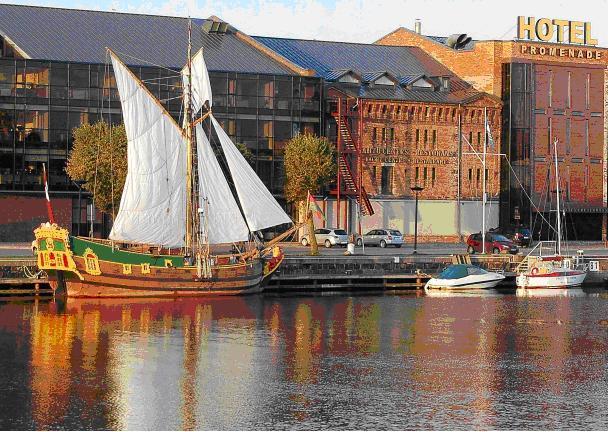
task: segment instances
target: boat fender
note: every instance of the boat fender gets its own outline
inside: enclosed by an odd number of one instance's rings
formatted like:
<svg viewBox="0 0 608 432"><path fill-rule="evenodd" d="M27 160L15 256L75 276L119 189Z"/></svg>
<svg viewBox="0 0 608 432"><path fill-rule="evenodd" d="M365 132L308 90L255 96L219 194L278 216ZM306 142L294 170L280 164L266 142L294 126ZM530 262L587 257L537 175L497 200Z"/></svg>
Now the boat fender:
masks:
<svg viewBox="0 0 608 432"><path fill-rule="evenodd" d="M533 275L537 275L539 273L539 269L535 267L531 270L531 274Z"/></svg>

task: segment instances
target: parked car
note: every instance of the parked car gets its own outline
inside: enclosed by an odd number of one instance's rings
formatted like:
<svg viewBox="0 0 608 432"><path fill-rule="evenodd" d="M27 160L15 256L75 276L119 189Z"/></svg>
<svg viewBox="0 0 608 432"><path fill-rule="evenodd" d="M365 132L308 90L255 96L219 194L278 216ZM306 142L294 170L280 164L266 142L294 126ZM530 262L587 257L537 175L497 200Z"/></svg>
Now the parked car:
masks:
<svg viewBox="0 0 608 432"><path fill-rule="evenodd" d="M324 228L320 228L315 230L315 236L316 240L319 245L323 244L327 248L335 246L341 246L346 247L348 240L348 234L345 230L341 229ZM308 246L310 243L310 238L308 233L302 237L301 242L302 246Z"/></svg>
<svg viewBox="0 0 608 432"><path fill-rule="evenodd" d="M530 245L532 238L531 232L528 228L521 226L509 226L511 227L501 228L501 227L491 230L492 233L501 234L508 238L516 244L520 246L527 247Z"/></svg>
<svg viewBox="0 0 608 432"><path fill-rule="evenodd" d="M388 246L395 246L396 248L400 248L404 242L402 233L400 231L392 229L376 229L370 231L366 234L358 238L356 243L358 247L364 244L368 246L375 245L384 248Z"/></svg>
<svg viewBox="0 0 608 432"><path fill-rule="evenodd" d="M488 232L485 237L485 249L486 253L494 253L492 254L507 253L516 254L519 250L517 245L503 235L492 232ZM468 253L472 254L477 252L481 253L483 251L482 246L482 233L476 233L470 235L467 240L467 249Z"/></svg>

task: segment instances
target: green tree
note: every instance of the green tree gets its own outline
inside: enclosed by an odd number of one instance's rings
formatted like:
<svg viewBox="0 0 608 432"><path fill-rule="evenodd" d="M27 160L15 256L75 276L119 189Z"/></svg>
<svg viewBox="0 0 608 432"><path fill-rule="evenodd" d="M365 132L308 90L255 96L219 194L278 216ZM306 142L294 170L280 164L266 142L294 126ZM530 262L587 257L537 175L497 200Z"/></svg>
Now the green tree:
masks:
<svg viewBox="0 0 608 432"><path fill-rule="evenodd" d="M286 144L284 159L286 180L284 190L287 200L291 202L299 202L301 211L308 217L308 230L310 234L311 254L318 255L318 248L314 234L314 226L311 212L307 205L307 193L316 194L321 188L332 180L336 173L336 164L334 158L336 148L324 137L319 137L309 134L298 134Z"/></svg>
<svg viewBox="0 0 608 432"><path fill-rule="evenodd" d="M74 143L67 162L66 171L71 180L84 182L82 187L94 195L95 206L101 211L111 215L116 213L120 202L127 172L127 139L124 125L110 125L101 121L94 124L83 124L73 130Z"/></svg>

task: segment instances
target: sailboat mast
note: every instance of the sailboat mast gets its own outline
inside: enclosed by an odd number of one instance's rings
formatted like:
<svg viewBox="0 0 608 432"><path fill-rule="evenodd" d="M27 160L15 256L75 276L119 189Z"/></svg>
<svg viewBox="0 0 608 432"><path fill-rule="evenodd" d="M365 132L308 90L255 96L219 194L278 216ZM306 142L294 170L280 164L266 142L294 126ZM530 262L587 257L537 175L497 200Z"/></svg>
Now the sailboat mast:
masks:
<svg viewBox="0 0 608 432"><path fill-rule="evenodd" d="M188 79L188 84L184 91L184 122L187 145L187 171L186 175L187 195L186 228L186 249L193 257L198 244L198 219L197 190L193 168L194 164L194 152L192 122L192 86L191 82L192 70L192 21L188 20L188 27L187 71Z"/></svg>
<svg viewBox="0 0 608 432"><path fill-rule="evenodd" d="M554 152L555 174L556 183L557 205L557 254L561 256L561 220L560 197L559 174L558 166L557 145L557 137L554 141Z"/></svg>
<svg viewBox="0 0 608 432"><path fill-rule="evenodd" d="M487 131L487 108L484 108L484 141L483 154L482 171L483 169L482 178L482 253L485 254L486 252L485 248L486 226L486 166L487 144L487 138L488 140Z"/></svg>

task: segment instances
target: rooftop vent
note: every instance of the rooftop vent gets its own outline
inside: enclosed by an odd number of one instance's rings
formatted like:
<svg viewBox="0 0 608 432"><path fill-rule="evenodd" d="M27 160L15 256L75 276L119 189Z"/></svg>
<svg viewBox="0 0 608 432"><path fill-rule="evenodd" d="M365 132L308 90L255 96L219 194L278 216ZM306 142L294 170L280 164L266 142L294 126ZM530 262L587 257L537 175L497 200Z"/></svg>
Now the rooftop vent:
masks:
<svg viewBox="0 0 608 432"><path fill-rule="evenodd" d="M456 50L461 49L463 49L470 41L471 43L472 38L467 36L467 34L453 34L447 38L446 45Z"/></svg>
<svg viewBox="0 0 608 432"><path fill-rule="evenodd" d="M420 34L422 34L421 27L421 21L420 19L416 19L415 21L414 28L415 33Z"/></svg>
<svg viewBox="0 0 608 432"><path fill-rule="evenodd" d="M228 23L221 21L210 20L206 20L202 27L203 31L210 33L217 33L221 34L232 33L232 28Z"/></svg>

